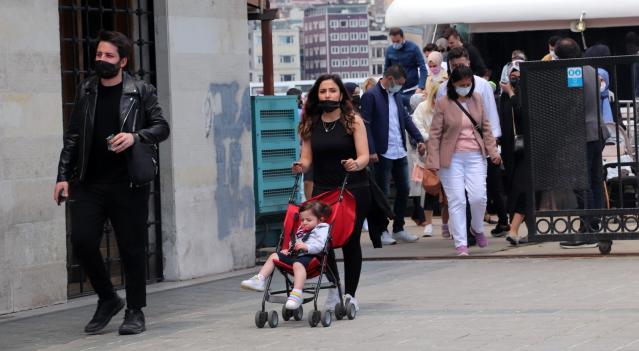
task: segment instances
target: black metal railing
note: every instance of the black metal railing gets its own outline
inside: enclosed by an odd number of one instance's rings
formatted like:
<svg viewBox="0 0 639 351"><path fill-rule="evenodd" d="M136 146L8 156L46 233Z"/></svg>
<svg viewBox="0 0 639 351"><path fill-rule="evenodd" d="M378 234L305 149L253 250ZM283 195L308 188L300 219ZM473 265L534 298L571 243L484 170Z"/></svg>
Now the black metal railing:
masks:
<svg viewBox="0 0 639 351"><path fill-rule="evenodd" d="M526 62L521 64L521 92L522 114L526 128L525 139L525 161L528 171L527 212L526 217L530 235L532 241L556 241L560 240L598 242L601 253L609 253L612 240L639 239L639 152L637 143L638 103L635 95L639 56L612 56L607 57L561 60L546 62ZM586 125L587 115L597 119L598 139ZM610 104L613 120L603 123L604 104ZM599 90L606 73L609 77L608 86L611 95ZM620 83L621 75L633 77L631 87L623 87ZM600 172L591 166L595 162L601 162ZM601 184L596 180L601 176ZM603 102L604 95L609 99ZM625 101L622 107L619 101Z"/></svg>

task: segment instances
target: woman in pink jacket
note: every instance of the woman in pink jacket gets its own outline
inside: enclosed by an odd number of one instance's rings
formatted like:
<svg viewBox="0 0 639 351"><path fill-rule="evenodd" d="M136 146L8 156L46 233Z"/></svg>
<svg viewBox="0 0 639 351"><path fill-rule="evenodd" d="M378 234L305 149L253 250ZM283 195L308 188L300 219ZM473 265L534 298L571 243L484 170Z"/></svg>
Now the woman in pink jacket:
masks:
<svg viewBox="0 0 639 351"><path fill-rule="evenodd" d="M447 95L437 100L428 143L428 154L425 167L438 173L447 196L454 240L457 254L461 256L468 255L466 232L466 192L472 215L471 232L475 237L479 247L486 247L487 240L483 232L483 221L487 199L486 188L487 156L495 164L500 164L501 160L491 129L488 117L484 113L481 96L473 92L475 85L472 69L462 66L453 70L447 84Z"/></svg>

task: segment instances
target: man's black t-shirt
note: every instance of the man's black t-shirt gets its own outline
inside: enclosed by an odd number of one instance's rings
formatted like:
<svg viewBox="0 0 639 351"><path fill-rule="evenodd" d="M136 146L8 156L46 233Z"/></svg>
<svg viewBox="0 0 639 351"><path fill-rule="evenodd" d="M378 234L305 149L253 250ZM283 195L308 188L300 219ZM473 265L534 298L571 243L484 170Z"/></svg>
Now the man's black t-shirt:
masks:
<svg viewBox="0 0 639 351"><path fill-rule="evenodd" d="M117 154L107 149L107 145L106 138L111 135L116 136L120 131L119 120L120 110L120 101L122 93L122 82L120 84L108 87L99 83L97 100L94 119L93 139L89 156L86 180L89 183L111 184L125 182L129 181L126 159L124 153Z"/></svg>

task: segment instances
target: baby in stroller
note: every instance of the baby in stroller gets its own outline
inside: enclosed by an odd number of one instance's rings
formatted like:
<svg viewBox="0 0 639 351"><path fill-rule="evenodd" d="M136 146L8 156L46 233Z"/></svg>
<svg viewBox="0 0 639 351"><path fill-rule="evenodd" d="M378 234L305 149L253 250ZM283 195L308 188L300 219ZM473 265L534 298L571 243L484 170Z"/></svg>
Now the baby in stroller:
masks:
<svg viewBox="0 0 639 351"><path fill-rule="evenodd" d="M272 274L275 268L274 259L293 266L294 279L293 288L285 304L286 309L293 310L297 309L303 302L302 290L306 279L306 268L314 257L321 253L325 245L328 236L329 226L325 221L329 220L331 213L331 207L318 201L310 201L299 207L300 224L295 234L295 240L291 240L288 249L282 249L280 252L274 253L269 257L257 275L241 282L241 287L245 289L257 291L264 291L266 279Z"/></svg>

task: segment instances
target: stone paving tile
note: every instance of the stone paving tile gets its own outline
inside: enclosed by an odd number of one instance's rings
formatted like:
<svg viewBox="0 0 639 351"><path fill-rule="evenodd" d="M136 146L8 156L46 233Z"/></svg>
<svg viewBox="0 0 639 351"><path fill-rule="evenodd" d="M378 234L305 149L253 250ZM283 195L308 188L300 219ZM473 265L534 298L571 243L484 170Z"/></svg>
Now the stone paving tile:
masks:
<svg viewBox="0 0 639 351"><path fill-rule="evenodd" d="M639 308L636 303L639 297L639 281L631 278L639 275L639 266L634 258L572 259L511 259L365 262L358 297L362 310L354 321L334 321L330 328L309 328L306 318L298 322L281 322L277 329L257 329L252 322L262 295L239 290L239 283L246 275L151 294L146 312L148 331L138 336L117 336L117 329L123 314L115 317L102 335L87 336L81 333L83 326L92 314L94 306L81 307L12 321L0 322L0 350L272 350L304 345L304 349L317 350L541 350L639 350ZM281 311L281 305L269 305L267 309ZM274 283L283 284L278 275ZM305 305L306 316L312 307Z"/></svg>

